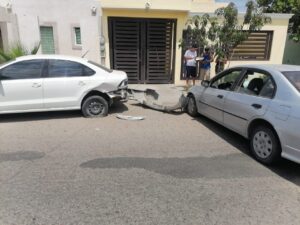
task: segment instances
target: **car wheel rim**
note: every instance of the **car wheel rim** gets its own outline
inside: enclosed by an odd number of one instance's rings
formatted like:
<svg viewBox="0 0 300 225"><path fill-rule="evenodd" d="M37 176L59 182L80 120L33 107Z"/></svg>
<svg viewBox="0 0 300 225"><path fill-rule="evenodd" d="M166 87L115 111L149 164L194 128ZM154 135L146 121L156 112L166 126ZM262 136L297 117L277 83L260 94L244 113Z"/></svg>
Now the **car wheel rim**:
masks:
<svg viewBox="0 0 300 225"><path fill-rule="evenodd" d="M103 104L99 103L101 102L94 101L90 103L88 107L88 110L91 114L95 115L97 115L101 114L104 108Z"/></svg>
<svg viewBox="0 0 300 225"><path fill-rule="evenodd" d="M193 98L190 98L188 104L188 111L190 112L194 112L195 111L195 107L194 100Z"/></svg>
<svg viewBox="0 0 300 225"><path fill-rule="evenodd" d="M256 154L258 156L261 158L265 159L269 157L271 155L273 147L271 137L267 133L263 131L260 131L256 133L253 138L253 147Z"/></svg>

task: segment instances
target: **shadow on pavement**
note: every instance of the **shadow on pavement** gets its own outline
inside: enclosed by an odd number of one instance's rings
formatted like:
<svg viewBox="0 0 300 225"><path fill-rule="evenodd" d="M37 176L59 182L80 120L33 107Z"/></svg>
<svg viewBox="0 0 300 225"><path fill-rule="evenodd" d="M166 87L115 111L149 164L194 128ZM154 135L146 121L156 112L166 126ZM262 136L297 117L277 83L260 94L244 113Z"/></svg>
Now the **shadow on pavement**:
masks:
<svg viewBox="0 0 300 225"><path fill-rule="evenodd" d="M124 102L120 101L116 102L112 105L110 109L109 114L115 114L122 113L128 111L128 107L126 106Z"/></svg>
<svg viewBox="0 0 300 225"><path fill-rule="evenodd" d="M35 121L43 120L60 119L66 119L73 118L82 117L80 111L53 111L51 112L40 112L28 113L24 113L10 114L0 115L0 123L18 122Z"/></svg>
<svg viewBox="0 0 300 225"><path fill-rule="evenodd" d="M46 153L34 151L16 151L18 152L0 153L0 164L1 162L14 161L19 161L23 160L30 161L39 159L44 157Z"/></svg>
<svg viewBox="0 0 300 225"><path fill-rule="evenodd" d="M249 145L249 141L243 137L238 134L233 132L228 129L209 119L203 116L199 116L195 118L192 119L196 121L197 121L212 131L224 140L236 148L250 157L252 157L250 153ZM299 186L300 186L300 165L296 163L292 162L288 160L282 159L278 164L271 166L265 166L267 168L283 178ZM255 162L259 165L260 165L264 166L258 162Z"/></svg>
<svg viewBox="0 0 300 225"><path fill-rule="evenodd" d="M144 169L153 172L178 178L189 179L203 178L210 179L220 178L225 179L249 177L262 177L269 176L270 172L255 166L255 162L248 159L245 155L238 153L239 154L234 154L209 158L201 157L179 158L143 158L127 157L105 158L100 158L85 162L79 166L83 168L98 169L128 169L135 168Z"/></svg>
<svg viewBox="0 0 300 225"><path fill-rule="evenodd" d="M78 118L83 117L80 110L75 110L77 111L72 110L74 111L56 111L44 112L24 113L8 114L4 114L0 115L0 123L19 122L33 121L46 120L59 119L63 119ZM109 114L120 113L121 113L128 110L127 106L122 102L115 102L111 107Z"/></svg>

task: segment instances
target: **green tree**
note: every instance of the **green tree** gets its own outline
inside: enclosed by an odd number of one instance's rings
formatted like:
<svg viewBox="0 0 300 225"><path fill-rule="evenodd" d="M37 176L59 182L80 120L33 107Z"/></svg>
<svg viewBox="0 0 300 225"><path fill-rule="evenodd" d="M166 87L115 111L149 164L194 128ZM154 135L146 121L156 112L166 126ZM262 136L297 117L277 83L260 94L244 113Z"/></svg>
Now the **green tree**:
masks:
<svg viewBox="0 0 300 225"><path fill-rule="evenodd" d="M271 13L290 13L295 15L290 19L289 24L289 28L288 30L290 39L291 39L296 42L300 42L300 0L257 0L258 5L264 9L264 12Z"/></svg>
<svg viewBox="0 0 300 225"><path fill-rule="evenodd" d="M210 45L214 52L214 57L230 59L235 47L248 38L250 33L261 29L265 23L270 22L270 18L264 16L263 12L258 6L255 1L250 0L246 4L246 12L242 21L239 20L238 15L238 9L234 3L229 3L227 7L223 7L216 10L213 17L207 14L201 16L197 15L187 21L187 33L188 39L181 42L181 47L192 44L198 44L202 49L206 46Z"/></svg>
<svg viewBox="0 0 300 225"><path fill-rule="evenodd" d="M37 54L38 51L40 46L40 43L36 44L32 49L28 49L23 45L20 43L15 43L10 47L8 51L4 51L3 49L0 49L0 63L6 62L14 59L21 56L28 55L32 55Z"/></svg>

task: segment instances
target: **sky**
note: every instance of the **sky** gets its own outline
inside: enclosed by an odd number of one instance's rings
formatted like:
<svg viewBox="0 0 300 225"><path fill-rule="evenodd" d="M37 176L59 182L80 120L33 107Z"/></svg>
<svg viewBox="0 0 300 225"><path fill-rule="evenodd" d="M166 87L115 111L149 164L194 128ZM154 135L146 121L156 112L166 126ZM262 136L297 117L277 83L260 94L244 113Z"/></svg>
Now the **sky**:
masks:
<svg viewBox="0 0 300 225"><path fill-rule="evenodd" d="M234 2L237 6L239 10L239 12L244 12L245 10L245 5L247 1L248 0L216 0L216 2L229 2L227 3L232 2Z"/></svg>

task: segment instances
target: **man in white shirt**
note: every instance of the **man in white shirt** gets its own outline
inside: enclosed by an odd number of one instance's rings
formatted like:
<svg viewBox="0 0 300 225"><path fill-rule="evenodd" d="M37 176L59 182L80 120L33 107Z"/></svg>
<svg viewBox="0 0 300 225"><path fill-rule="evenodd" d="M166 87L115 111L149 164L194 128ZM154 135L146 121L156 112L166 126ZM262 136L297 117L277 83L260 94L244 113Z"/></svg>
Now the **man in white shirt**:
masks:
<svg viewBox="0 0 300 225"><path fill-rule="evenodd" d="M193 81L193 85L195 85L195 81L197 74L196 63L197 51L197 47L196 45L192 45L185 53L184 57L186 62L186 83L187 87L189 84L189 80L192 79Z"/></svg>

